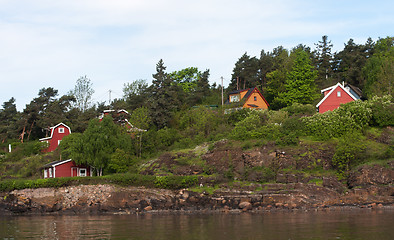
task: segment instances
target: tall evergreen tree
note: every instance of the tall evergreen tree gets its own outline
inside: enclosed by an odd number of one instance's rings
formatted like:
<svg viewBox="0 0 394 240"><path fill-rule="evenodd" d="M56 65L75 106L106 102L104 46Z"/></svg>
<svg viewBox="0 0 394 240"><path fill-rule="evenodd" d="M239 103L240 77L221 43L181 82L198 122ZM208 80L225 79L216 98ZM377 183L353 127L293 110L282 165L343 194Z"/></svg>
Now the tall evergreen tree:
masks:
<svg viewBox="0 0 394 240"><path fill-rule="evenodd" d="M362 70L365 65L367 59L368 53L369 48L364 45L359 45L355 43L353 39L350 39L345 45L344 49L336 55L336 59L335 60L337 65L336 68L336 74L335 81L343 81L349 83L358 87L363 88L364 84L364 78L362 74Z"/></svg>
<svg viewBox="0 0 394 240"><path fill-rule="evenodd" d="M0 110L0 142L4 142L8 139L16 139L18 136L17 128L16 124L19 118L19 113L16 108L15 100L16 99L12 97L9 101L3 103L2 107L4 108Z"/></svg>
<svg viewBox="0 0 394 240"><path fill-rule="evenodd" d="M263 91L264 96L269 103L271 109L279 109L283 107L283 102L278 101L278 97L280 93L285 91L285 85L287 73L291 69L292 63L288 50L284 49L281 45L273 50L272 55L273 59L272 64L272 71L266 75L267 79L267 85Z"/></svg>
<svg viewBox="0 0 394 240"><path fill-rule="evenodd" d="M259 60L255 57L251 57L245 53L239 59L235 65L233 72L231 81L229 87L232 90L241 89L249 88L261 85L261 81L259 72L260 68Z"/></svg>
<svg viewBox="0 0 394 240"><path fill-rule="evenodd" d="M297 49L294 53L295 57L294 63L290 72L288 72L285 85L285 92L279 93L277 99L279 102L283 102L283 106L288 106L294 103L309 104L313 102L318 96L317 90L315 85L315 81L317 76L317 72L313 70L313 66L311 65L311 61L307 53L301 49Z"/></svg>
<svg viewBox="0 0 394 240"><path fill-rule="evenodd" d="M318 76L316 80L316 83L319 88L322 88L327 87L333 84L332 80L331 79L333 72L332 65L333 57L331 51L333 44L331 44L331 41L328 41L328 37L325 35L321 38L323 39L317 43L319 44L315 44L317 49L317 64Z"/></svg>
<svg viewBox="0 0 394 240"><path fill-rule="evenodd" d="M162 59L156 64L156 69L157 73L153 74L153 79L151 87L150 86L151 95L148 101L152 116L152 121L159 129L168 126L173 114L178 108L180 104L178 96L182 90L169 76L166 72L165 73L166 68Z"/></svg>

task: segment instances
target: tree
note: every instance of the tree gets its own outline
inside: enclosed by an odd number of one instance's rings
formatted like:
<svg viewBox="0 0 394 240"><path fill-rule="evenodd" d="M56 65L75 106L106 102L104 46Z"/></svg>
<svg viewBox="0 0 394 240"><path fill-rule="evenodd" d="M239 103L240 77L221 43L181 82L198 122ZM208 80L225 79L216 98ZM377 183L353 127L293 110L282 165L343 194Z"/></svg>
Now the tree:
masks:
<svg viewBox="0 0 394 240"><path fill-rule="evenodd" d="M91 99L94 92L91 81L86 75L81 77L76 81L76 84L72 93L76 100L76 107L80 109L80 111L84 112L85 111L90 107L91 103Z"/></svg>
<svg viewBox="0 0 394 240"><path fill-rule="evenodd" d="M197 83L198 81L201 77L201 72L195 67L188 67L190 68L186 68L179 71L175 71L169 74L169 77L173 79L177 84L181 86L184 92L187 93L195 92L197 87Z"/></svg>
<svg viewBox="0 0 394 240"><path fill-rule="evenodd" d="M18 124L19 128L18 130L21 132L21 137L22 143L25 138L25 134L27 134L27 138L29 141L30 136L34 139L40 138L45 136L45 132L41 131L51 125L50 123L43 121L42 122L42 118L47 111L50 106L55 100L55 98L58 94L58 90L53 89L53 87L43 88L39 90L38 97L34 98L29 104L27 104L22 114L22 118Z"/></svg>
<svg viewBox="0 0 394 240"><path fill-rule="evenodd" d="M180 104L178 96L182 90L170 77L165 71L166 68L162 59L156 65L156 72L153 76L152 85L150 88L151 94L149 100L148 100L151 112L152 121L159 129L168 126L173 114L178 108Z"/></svg>
<svg viewBox="0 0 394 240"><path fill-rule="evenodd" d="M16 108L15 100L16 99L12 97L9 101L3 103L2 107L4 108L0 110L0 141L3 142L7 139L16 139L18 136L17 128L16 124L19 118L19 114Z"/></svg>
<svg viewBox="0 0 394 240"><path fill-rule="evenodd" d="M295 57L294 63L291 71L287 74L285 86L286 91L279 94L277 101L282 102L286 107L294 103L309 104L311 103L319 96L315 84L315 80L317 76L317 72L313 70L313 66L311 65L311 61L307 53L301 49L297 49L294 53Z"/></svg>
<svg viewBox="0 0 394 240"><path fill-rule="evenodd" d="M280 93L285 91L285 84L286 80L287 72L290 71L292 65L292 61L289 55L289 51L280 46L273 50L272 54L272 71L266 74L267 82L267 86L263 89L264 95L266 99L270 104L270 109L279 109L283 107L283 103L278 101L278 97Z"/></svg>
<svg viewBox="0 0 394 240"><path fill-rule="evenodd" d="M229 88L233 90L240 89L255 87L261 84L260 74L259 73L260 69L260 65L259 60L255 57L251 57L245 52L237 61L233 70L232 77Z"/></svg>
<svg viewBox="0 0 394 240"><path fill-rule="evenodd" d="M273 70L273 58L272 54L268 52L266 54L264 50L262 50L260 54L260 58L259 63L260 61L259 67L260 79L262 80L261 85L262 83L262 89L265 89L267 86L267 74Z"/></svg>
<svg viewBox="0 0 394 240"><path fill-rule="evenodd" d="M393 96L394 92L394 85L393 81L394 77L394 37L389 37L378 40L374 48L374 54L368 59L363 71L366 81L364 92L368 98L372 98L374 96L378 96L389 95Z"/></svg>
<svg viewBox="0 0 394 240"><path fill-rule="evenodd" d="M326 40L329 38L325 35L321 38L323 39L317 43L319 44L315 44L317 49L317 64L318 76L316 80L316 83L320 89L328 86L332 84L333 82L329 79L331 78L333 73L332 66L333 57L331 53L331 49L333 46L330 41Z"/></svg>
<svg viewBox="0 0 394 240"><path fill-rule="evenodd" d="M362 74L362 70L365 64L370 51L369 52L370 45L359 45L355 43L353 39L350 39L345 45L344 49L335 56L335 60L336 64L335 71L336 75L335 79L338 81L344 81L348 83L356 86L362 89L364 85L364 79Z"/></svg>
<svg viewBox="0 0 394 240"><path fill-rule="evenodd" d="M98 176L102 176L104 169L105 171L111 162L111 158L117 149L120 149L131 154L133 149L131 137L126 132L122 132L119 126L115 125L111 117L105 117L101 122L97 119L93 119L89 122L89 126L83 134L71 134L63 139L60 145L62 154L73 159L78 164L86 164L96 168Z"/></svg>
<svg viewBox="0 0 394 240"><path fill-rule="evenodd" d="M148 89L148 85L145 80L141 79L133 81L134 82L124 84L123 91L123 96L125 100L127 105L127 109L129 109L133 110L140 107L144 106L146 102L145 101L148 97L148 93L149 93Z"/></svg>

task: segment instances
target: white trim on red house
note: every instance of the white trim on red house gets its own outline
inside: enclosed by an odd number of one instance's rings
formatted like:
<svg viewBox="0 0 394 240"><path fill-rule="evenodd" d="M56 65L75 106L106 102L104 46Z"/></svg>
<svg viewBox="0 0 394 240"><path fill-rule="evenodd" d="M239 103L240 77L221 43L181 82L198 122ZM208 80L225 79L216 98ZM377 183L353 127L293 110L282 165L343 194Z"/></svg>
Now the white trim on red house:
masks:
<svg viewBox="0 0 394 240"><path fill-rule="evenodd" d="M72 159L67 159L69 160L65 160L52 165L50 166L55 167L57 167L55 166L61 165L68 162L72 161Z"/></svg>
<svg viewBox="0 0 394 240"><path fill-rule="evenodd" d="M325 95L323 99L316 105L317 108L331 95L338 86L344 90L348 95L356 101L357 100L358 100L357 98L352 95L354 94L351 94L344 86L343 87L341 83L337 83L337 84L328 88L321 90L322 93L330 89L331 89L329 93Z"/></svg>
<svg viewBox="0 0 394 240"><path fill-rule="evenodd" d="M70 127L69 127L63 123L60 123L50 128L51 129L51 133L50 137L43 138L39 139L39 141L43 141L47 140L52 139L54 131L58 126L62 125L68 129L69 130L69 134L71 134L71 130Z"/></svg>

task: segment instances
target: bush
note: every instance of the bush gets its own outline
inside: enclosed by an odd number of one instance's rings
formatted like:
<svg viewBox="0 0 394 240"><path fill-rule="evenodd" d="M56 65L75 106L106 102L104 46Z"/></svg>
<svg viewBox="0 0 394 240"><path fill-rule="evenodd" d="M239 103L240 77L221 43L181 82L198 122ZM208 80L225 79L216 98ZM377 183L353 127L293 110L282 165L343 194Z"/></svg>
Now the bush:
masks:
<svg viewBox="0 0 394 240"><path fill-rule="evenodd" d="M259 128L265 124L265 113L263 112L257 111L253 111L243 120L238 122L234 128L231 133L231 137L235 139L240 140L253 139L260 138L262 134Z"/></svg>
<svg viewBox="0 0 394 240"><path fill-rule="evenodd" d="M361 156L363 156L363 153L367 146L362 142L362 135L357 132L349 132L340 138L333 157L332 162L333 166L337 169L339 177L345 177L352 166L358 164L362 161Z"/></svg>
<svg viewBox="0 0 394 240"><path fill-rule="evenodd" d="M372 116L372 125L381 127L388 126L393 126L394 124L394 105L392 102L392 97L389 95L381 97L376 97L376 96L371 100Z"/></svg>
<svg viewBox="0 0 394 240"><path fill-rule="evenodd" d="M305 104L305 105L298 103L293 103L292 105L284 108L281 110L288 112L289 116L310 116L316 113L316 107L310 104Z"/></svg>
<svg viewBox="0 0 394 240"><path fill-rule="evenodd" d="M340 137L344 134L348 132L352 132L359 131L363 130L370 124L372 116L372 111L370 107L370 103L359 101L355 101L342 105L337 109L319 114L316 114L310 117L303 117L302 120L306 126L306 130L310 134L319 138L323 139L328 139L334 137Z"/></svg>

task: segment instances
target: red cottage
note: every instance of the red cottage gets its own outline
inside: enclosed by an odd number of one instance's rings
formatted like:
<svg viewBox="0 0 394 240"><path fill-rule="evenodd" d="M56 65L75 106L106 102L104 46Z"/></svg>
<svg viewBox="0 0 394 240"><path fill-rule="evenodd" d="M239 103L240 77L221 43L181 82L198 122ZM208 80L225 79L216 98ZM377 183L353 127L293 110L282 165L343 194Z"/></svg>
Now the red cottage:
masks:
<svg viewBox="0 0 394 240"><path fill-rule="evenodd" d="M80 176L78 177L92 176L93 171L91 167L82 165L76 165L76 163L70 159L69 160L59 161L52 162L45 165L44 166L44 178L48 178L67 177L71 177Z"/></svg>
<svg viewBox="0 0 394 240"><path fill-rule="evenodd" d="M51 152L55 150L60 143L63 137L68 135L71 134L71 129L66 125L62 123L57 124L57 125L50 128L51 132L51 133L50 137L39 139L39 141L44 142L44 141L48 143L48 148L43 151L47 152Z"/></svg>
<svg viewBox="0 0 394 240"><path fill-rule="evenodd" d="M318 112L323 113L327 111L331 111L337 108L342 104L344 104L353 101L359 100L361 97L361 90L349 84L347 85L346 86L340 83L337 83L337 84L328 88L321 90L321 91L324 95L323 99L316 105Z"/></svg>

